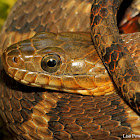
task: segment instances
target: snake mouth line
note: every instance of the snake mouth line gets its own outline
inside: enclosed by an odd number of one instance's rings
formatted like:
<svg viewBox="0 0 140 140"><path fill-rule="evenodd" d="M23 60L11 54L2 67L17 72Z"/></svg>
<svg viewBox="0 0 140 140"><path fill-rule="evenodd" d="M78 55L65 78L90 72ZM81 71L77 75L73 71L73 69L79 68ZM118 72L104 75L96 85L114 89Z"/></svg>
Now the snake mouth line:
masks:
<svg viewBox="0 0 140 140"><path fill-rule="evenodd" d="M63 91L67 92L80 94L85 95L92 95L96 96L112 94L115 90L114 86L111 82L107 84L98 86L96 85L94 79L91 84L90 82L90 87L86 87L86 85L83 86L83 84L87 84L88 82L86 83L82 82L82 78L79 82L79 80L77 80L78 75L77 77L71 76L67 76L67 77L63 75L62 77L52 76L45 74L41 73L31 72L27 73L25 70L21 72L19 69L15 68L9 68L8 71L8 75L13 78L17 81L26 85L35 87L39 87L47 89L55 90L59 91Z"/></svg>

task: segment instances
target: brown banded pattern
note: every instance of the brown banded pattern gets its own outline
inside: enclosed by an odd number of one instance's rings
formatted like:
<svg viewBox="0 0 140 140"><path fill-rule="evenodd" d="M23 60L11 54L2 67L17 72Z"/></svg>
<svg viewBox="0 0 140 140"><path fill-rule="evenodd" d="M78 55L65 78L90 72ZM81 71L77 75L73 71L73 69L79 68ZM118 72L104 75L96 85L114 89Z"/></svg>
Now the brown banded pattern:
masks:
<svg viewBox="0 0 140 140"><path fill-rule="evenodd" d="M122 1L123 0L93 0L93 3L91 11L91 32L93 41L97 51L105 66L112 77L118 88L119 88L123 95L125 99L129 102L131 106L137 110L139 113L140 111L140 75L138 70L135 65L135 64L128 51L127 46L120 36L119 33L117 25L116 17L118 9Z"/></svg>
<svg viewBox="0 0 140 140"><path fill-rule="evenodd" d="M55 91L32 87L27 86L20 84L8 76L5 73L1 64L0 65L0 115L4 123L4 127L0 125L0 129L5 127L12 133L10 138L19 139L66 139L70 140L85 139L116 139L118 140L122 138L123 133L129 135L133 134L140 135L140 130L139 132L140 124L139 115L134 112L119 96L118 90L114 89L115 90L112 94L104 96L87 96L71 93L67 93L60 91ZM18 1L9 15L9 16L0 35L0 48L6 49L9 46L18 42L32 37L36 32L45 31L55 32L78 31L90 31L89 16L90 16L91 0L70 0L72 1L64 0L59 1L57 0L18 0ZM140 36L138 32L137 34L125 35L124 40L130 48L130 53L139 68L139 42ZM94 58L95 62L93 63L98 67L95 67L95 74L100 75L96 81L98 85L102 85L108 81L110 81L110 78L103 78L100 73L106 71L103 65L96 65L99 59L96 53ZM28 45L25 42L21 51L18 47L18 52L24 52L22 57L33 54L37 51L31 47L29 47L30 53L27 53L26 48L30 44L30 40ZM68 38L76 38L76 36L71 34L63 33L63 40ZM81 41L87 40L89 35L81 36ZM38 81L46 83L49 79L43 78L47 81L41 80L43 77ZM93 61L93 57L88 57L88 61ZM36 41L36 45L39 50L39 46L39 41ZM50 37L55 35L51 33L47 33ZM17 63L20 59L12 59ZM26 56L26 60L29 60L30 58ZM34 70L31 66L29 70ZM33 75L30 80L34 80ZM87 50L78 50L82 52ZM77 54L73 53L75 57L79 52ZM54 84L58 84L57 80ZM83 84L81 85L86 87L87 87ZM90 87L90 84L86 85ZM54 38L54 43L56 42Z"/></svg>

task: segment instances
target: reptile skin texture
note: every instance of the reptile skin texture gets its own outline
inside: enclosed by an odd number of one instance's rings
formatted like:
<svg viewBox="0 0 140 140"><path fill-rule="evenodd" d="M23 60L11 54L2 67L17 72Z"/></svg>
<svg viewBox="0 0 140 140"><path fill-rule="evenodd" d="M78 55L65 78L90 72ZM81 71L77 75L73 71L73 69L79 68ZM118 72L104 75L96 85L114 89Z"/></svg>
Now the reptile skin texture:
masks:
<svg viewBox="0 0 140 140"><path fill-rule="evenodd" d="M122 1L123 0L108 0L104 1L100 0L94 0L93 3L91 11L91 32L93 39L94 44L99 55L103 62L113 79L117 86L120 90L124 97L131 105L134 108L139 112L140 112L140 75L138 69L137 69L133 60L130 55L126 45L121 38L117 27L117 23L115 18L117 14L117 10Z"/></svg>
<svg viewBox="0 0 140 140"><path fill-rule="evenodd" d="M140 123L139 114L137 113L127 104L122 95L115 85L112 83L110 78L95 50L90 51L94 54L90 57L85 57L85 54L89 54L86 49L81 51L79 48L84 48L84 46L88 48L93 47L89 33L70 33L62 33L58 34L58 32L78 32L76 31L85 32L90 31L90 20L91 0L74 0L70 1L66 0L61 1L55 0L18 0L18 1L13 8L6 22L0 35L0 55L9 46L15 43L17 43L19 51L23 52L24 56L31 54L24 50L30 43L32 37L38 32L44 32L49 31L47 39L57 45L53 51L54 53L58 52L58 48L63 48L62 44L66 43L68 48L72 48L73 52L68 54L75 57L81 56L86 59L77 59L81 61L88 61L96 67L90 67L94 70L96 82L95 82L97 86L103 85L110 90L110 94L105 95L101 88L98 92L101 96L84 95L77 93L71 93L60 91L57 89L54 91L35 87L31 87L21 84L13 79L8 76L3 68L2 64L0 62L0 114L2 121L0 125L1 129L6 128L2 132L8 140L10 139L27 140L35 139L50 140L91 140L95 139L118 140L122 139L124 134L125 136L134 134L138 136L140 135ZM123 40L127 45L131 55L138 69L140 68L139 50L140 50L139 46L140 33L134 33L136 34L122 35ZM32 68L42 69L40 67L33 64L30 68L26 60L24 64L28 70L36 71L37 70ZM42 45L38 46L39 41L44 39L42 37L37 34L35 42L36 48L41 49ZM64 36L59 43L60 39L52 37L55 36ZM10 58L16 54L9 53L8 60L10 62ZM22 42L18 44L17 42L21 41L27 39L28 45L26 43ZM67 81L66 86L71 85ZM13 62L8 64L8 68ZM81 68L77 70L83 72ZM110 86L106 86L109 81ZM91 86L89 83L85 86ZM71 72L75 72L73 68ZM85 66L86 69L90 68ZM3 66L7 68L7 65ZM25 57L27 61L27 57Z"/></svg>

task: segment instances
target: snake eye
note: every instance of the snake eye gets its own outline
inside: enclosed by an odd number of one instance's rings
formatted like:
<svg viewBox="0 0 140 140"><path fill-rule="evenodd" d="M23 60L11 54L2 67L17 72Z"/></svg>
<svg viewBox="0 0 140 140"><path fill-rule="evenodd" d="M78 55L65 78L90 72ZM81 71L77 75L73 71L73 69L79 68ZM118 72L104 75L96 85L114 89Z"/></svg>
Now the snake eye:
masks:
<svg viewBox="0 0 140 140"><path fill-rule="evenodd" d="M41 62L41 66L44 71L51 73L55 72L60 68L61 60L59 56L60 55L49 53L51 54L48 54L42 58Z"/></svg>

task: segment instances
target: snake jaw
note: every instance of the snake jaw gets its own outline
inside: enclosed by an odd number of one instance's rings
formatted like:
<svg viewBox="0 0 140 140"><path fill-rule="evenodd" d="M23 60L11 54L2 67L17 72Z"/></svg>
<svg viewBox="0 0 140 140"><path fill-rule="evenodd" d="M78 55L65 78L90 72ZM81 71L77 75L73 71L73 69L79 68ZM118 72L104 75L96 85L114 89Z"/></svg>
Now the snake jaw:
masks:
<svg viewBox="0 0 140 140"><path fill-rule="evenodd" d="M96 83L95 84L94 77L90 76L91 78L88 79L91 79L92 80L88 81L87 82L88 78L86 78L86 81L84 81L85 77L83 75L82 77L78 76L72 77L74 76L64 76L61 78L60 78L56 76L51 76L46 74L40 73L40 74L33 72L29 72L15 68L9 68L7 73L8 73L9 76L13 78L17 81L26 85L31 86L39 87L47 89L63 91L67 92L80 94L87 95L95 95L93 96L106 95L111 94L115 92L114 85L111 83L107 83L102 85L98 85L98 82ZM91 83L92 81L93 85ZM90 85L89 83L90 82Z"/></svg>

